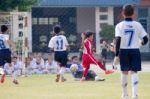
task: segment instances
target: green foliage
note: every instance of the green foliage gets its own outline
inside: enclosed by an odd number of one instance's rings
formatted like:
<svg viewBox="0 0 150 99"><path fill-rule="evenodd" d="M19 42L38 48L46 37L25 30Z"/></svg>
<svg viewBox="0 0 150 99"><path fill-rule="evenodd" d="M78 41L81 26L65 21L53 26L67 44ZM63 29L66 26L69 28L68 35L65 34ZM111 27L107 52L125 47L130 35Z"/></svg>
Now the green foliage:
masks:
<svg viewBox="0 0 150 99"><path fill-rule="evenodd" d="M20 11L26 11L31 9L31 6L37 3L37 0L0 0L0 10L3 11L11 11L15 9L18 9Z"/></svg>
<svg viewBox="0 0 150 99"><path fill-rule="evenodd" d="M100 31L100 37L102 37L104 39L108 40L112 40L115 36L115 27L112 25L105 25L101 28L103 29Z"/></svg>

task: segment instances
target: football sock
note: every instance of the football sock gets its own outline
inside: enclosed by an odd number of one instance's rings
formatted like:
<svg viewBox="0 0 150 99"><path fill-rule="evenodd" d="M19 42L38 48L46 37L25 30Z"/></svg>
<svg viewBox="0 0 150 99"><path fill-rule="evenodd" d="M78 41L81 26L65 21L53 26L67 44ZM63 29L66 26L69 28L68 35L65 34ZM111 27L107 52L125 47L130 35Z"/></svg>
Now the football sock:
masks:
<svg viewBox="0 0 150 99"><path fill-rule="evenodd" d="M131 74L132 88L132 97L137 97L138 93L137 95L138 91L138 86L139 80L137 72L132 72Z"/></svg>
<svg viewBox="0 0 150 99"><path fill-rule="evenodd" d="M4 75L3 74L5 73L3 68L0 68L0 74Z"/></svg>
<svg viewBox="0 0 150 99"><path fill-rule="evenodd" d="M122 72L121 77L122 89L122 95L123 97L128 96L127 90L127 86L128 82L127 83L128 77L128 75L127 74L123 74Z"/></svg>
<svg viewBox="0 0 150 99"><path fill-rule="evenodd" d="M62 78L64 74L66 69L65 67L61 67L59 73Z"/></svg>

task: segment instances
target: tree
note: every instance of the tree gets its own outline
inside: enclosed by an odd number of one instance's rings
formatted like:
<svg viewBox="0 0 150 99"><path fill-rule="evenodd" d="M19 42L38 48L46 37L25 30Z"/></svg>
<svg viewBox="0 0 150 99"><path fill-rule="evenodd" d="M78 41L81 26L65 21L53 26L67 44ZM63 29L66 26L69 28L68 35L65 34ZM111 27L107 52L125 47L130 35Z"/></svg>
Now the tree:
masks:
<svg viewBox="0 0 150 99"><path fill-rule="evenodd" d="M102 37L104 39L108 40L112 40L115 36L115 27L112 25L105 25L101 28L103 29L100 31L100 37Z"/></svg>
<svg viewBox="0 0 150 99"><path fill-rule="evenodd" d="M3 11L11 11L15 9L18 9L18 11L26 11L31 9L31 6L37 3L37 0L0 0L0 10Z"/></svg>

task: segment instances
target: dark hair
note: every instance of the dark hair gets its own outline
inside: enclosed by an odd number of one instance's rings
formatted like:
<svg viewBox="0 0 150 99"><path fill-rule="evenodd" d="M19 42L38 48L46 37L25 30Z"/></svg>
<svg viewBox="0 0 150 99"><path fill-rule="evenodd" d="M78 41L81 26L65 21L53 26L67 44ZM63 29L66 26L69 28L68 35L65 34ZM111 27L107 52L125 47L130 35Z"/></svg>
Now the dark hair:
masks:
<svg viewBox="0 0 150 99"><path fill-rule="evenodd" d="M78 56L72 56L72 60L76 58L78 58Z"/></svg>
<svg viewBox="0 0 150 99"><path fill-rule="evenodd" d="M126 16L132 16L134 13L134 6L129 4L125 5L123 7L123 14Z"/></svg>
<svg viewBox="0 0 150 99"><path fill-rule="evenodd" d="M85 32L84 35L85 33L85 38L87 38L91 36L92 34L93 36L93 32Z"/></svg>
<svg viewBox="0 0 150 99"><path fill-rule="evenodd" d="M61 27L58 25L57 24L54 28L54 32L57 34L61 31Z"/></svg>
<svg viewBox="0 0 150 99"><path fill-rule="evenodd" d="M1 31L2 33L7 31L8 29L9 28L5 25L2 25L1 27Z"/></svg>

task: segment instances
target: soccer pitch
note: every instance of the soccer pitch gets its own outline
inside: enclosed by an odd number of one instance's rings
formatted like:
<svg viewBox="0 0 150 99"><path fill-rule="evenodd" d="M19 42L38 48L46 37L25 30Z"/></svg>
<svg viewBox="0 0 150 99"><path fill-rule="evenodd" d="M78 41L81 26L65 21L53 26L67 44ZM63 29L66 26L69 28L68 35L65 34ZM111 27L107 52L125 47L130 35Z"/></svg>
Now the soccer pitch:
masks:
<svg viewBox="0 0 150 99"><path fill-rule="evenodd" d="M98 75L102 75L106 80L101 82L91 81L82 82L78 81L74 81L74 80L71 75L72 74L66 74L67 82L59 83L54 82L55 75L34 75L27 77L18 77L18 79L20 83L19 85L15 85L11 82L11 78L9 77L7 77L5 82L4 84L0 84L0 99L121 99L121 92L120 75L119 73L115 73L111 75L105 75L101 73L101 74ZM150 99L150 81L149 76L150 78L150 73L148 72L142 73L144 72L140 73L139 95L139 99ZM131 80L129 80L129 86L128 90L130 90L129 96L131 97Z"/></svg>

